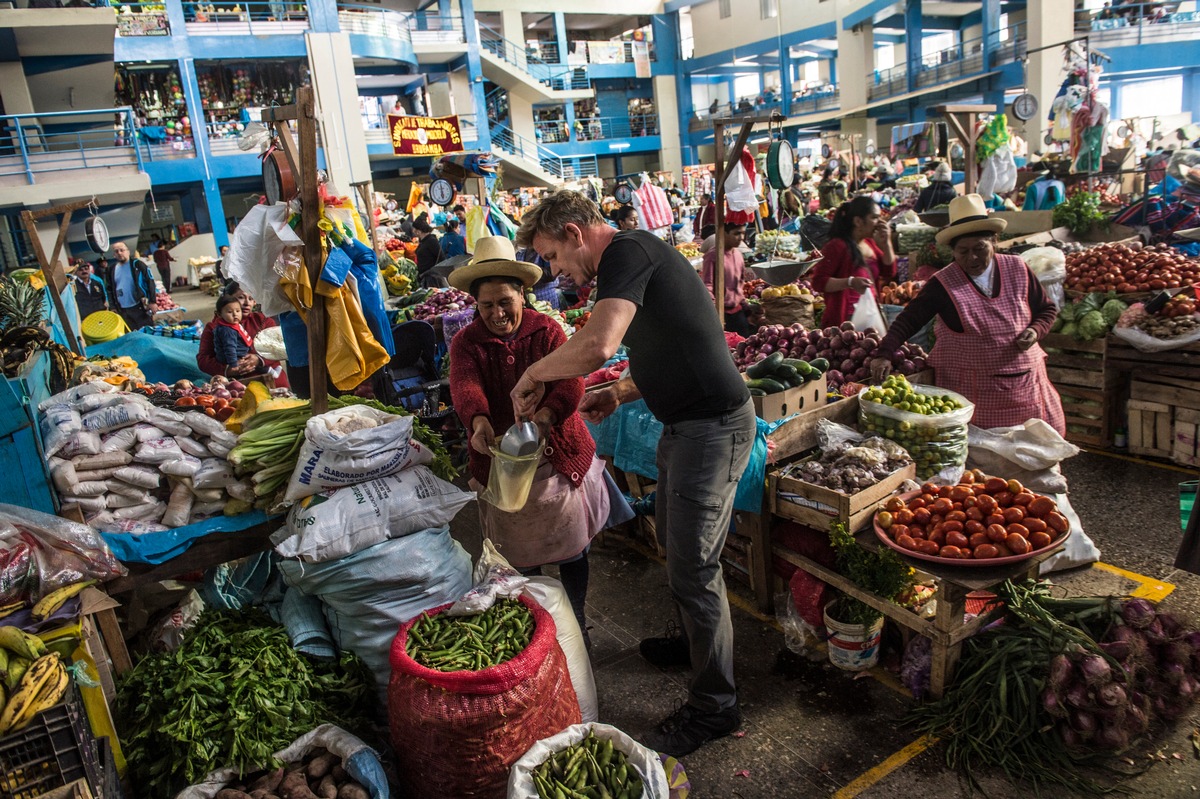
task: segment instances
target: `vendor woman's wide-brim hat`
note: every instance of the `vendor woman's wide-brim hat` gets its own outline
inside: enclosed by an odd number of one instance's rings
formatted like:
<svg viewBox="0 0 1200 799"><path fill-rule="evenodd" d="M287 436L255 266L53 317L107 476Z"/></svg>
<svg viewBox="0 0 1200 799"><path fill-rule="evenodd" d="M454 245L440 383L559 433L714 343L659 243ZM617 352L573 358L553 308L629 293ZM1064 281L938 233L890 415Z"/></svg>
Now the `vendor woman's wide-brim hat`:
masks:
<svg viewBox="0 0 1200 799"><path fill-rule="evenodd" d="M481 278L503 276L520 280L526 288L532 287L542 276L542 269L535 264L517 261L512 241L505 236L489 236L478 239L473 256L467 264L452 270L448 279L451 286L463 291L469 291L472 283Z"/></svg>
<svg viewBox="0 0 1200 799"><path fill-rule="evenodd" d="M979 194L968 194L953 199L949 204L948 210L950 222L936 234L936 243L948 245L954 238L975 233L1000 233L1008 226L1005 220L994 218L990 216L982 198Z"/></svg>

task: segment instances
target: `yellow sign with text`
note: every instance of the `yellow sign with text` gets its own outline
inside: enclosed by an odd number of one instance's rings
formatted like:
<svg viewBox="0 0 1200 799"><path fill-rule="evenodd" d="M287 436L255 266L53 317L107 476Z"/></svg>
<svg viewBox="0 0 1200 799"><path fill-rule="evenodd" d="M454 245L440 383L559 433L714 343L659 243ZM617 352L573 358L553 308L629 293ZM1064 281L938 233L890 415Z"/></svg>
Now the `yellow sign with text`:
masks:
<svg viewBox="0 0 1200 799"><path fill-rule="evenodd" d="M447 153L458 152L464 149L457 115L441 118L387 115L394 154L402 156L439 156Z"/></svg>

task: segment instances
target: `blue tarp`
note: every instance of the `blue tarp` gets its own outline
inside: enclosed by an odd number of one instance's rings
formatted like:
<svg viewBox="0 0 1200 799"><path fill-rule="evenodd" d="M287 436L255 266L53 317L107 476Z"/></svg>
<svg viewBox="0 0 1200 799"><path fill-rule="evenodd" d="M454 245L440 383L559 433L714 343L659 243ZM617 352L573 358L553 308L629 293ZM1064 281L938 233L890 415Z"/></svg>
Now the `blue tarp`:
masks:
<svg viewBox="0 0 1200 799"><path fill-rule="evenodd" d="M199 382L208 382L209 376L199 369L196 360L199 348L198 341L189 341L145 334L135 331L108 342L87 346L86 353L89 357L96 356L106 357L127 356L136 361L148 382L162 382L170 384L183 379Z"/></svg>
<svg viewBox="0 0 1200 799"><path fill-rule="evenodd" d="M165 531L139 534L117 533L100 533L119 560L126 562L157 564L162 563L181 554L200 538L211 533L240 531L268 521L271 517L261 511L256 510L231 517L219 516L186 526ZM281 525L283 517L276 517Z"/></svg>

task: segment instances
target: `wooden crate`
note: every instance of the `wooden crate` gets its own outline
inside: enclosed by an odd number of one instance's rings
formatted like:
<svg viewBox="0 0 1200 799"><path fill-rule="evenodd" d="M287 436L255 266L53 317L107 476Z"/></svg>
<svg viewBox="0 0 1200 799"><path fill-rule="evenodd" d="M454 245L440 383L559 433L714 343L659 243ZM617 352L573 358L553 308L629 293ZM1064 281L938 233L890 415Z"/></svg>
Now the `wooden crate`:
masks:
<svg viewBox="0 0 1200 799"><path fill-rule="evenodd" d="M1173 407L1166 404L1141 400L1129 400L1127 407L1129 447L1130 453L1163 458L1171 458L1173 450Z"/></svg>
<svg viewBox="0 0 1200 799"><path fill-rule="evenodd" d="M1121 371L1133 372L1140 380L1142 375L1153 375L1155 380L1166 377L1200 382L1200 344L1194 344L1179 348L1160 352L1142 352L1123 340L1109 336L1106 354L1106 363L1108 368Z"/></svg>
<svg viewBox="0 0 1200 799"><path fill-rule="evenodd" d="M1100 389L1105 387L1106 339L1084 342L1063 334L1047 334L1040 343L1047 354L1046 366L1049 377L1056 386L1061 385Z"/></svg>
<svg viewBox="0 0 1200 799"><path fill-rule="evenodd" d="M1176 407L1173 428L1172 459L1176 464L1193 467L1200 466L1200 411L1184 407Z"/></svg>
<svg viewBox="0 0 1200 799"><path fill-rule="evenodd" d="M1049 334L1040 342L1047 355L1047 373L1061 398L1067 427L1066 438L1076 444L1099 447L1111 447L1123 396L1124 374L1108 368L1106 340L1085 342L1060 334Z"/></svg>
<svg viewBox="0 0 1200 799"><path fill-rule="evenodd" d="M1200 410L1200 383L1191 380L1153 374L1134 374L1130 384L1130 399L1169 405L1178 408Z"/></svg>
<svg viewBox="0 0 1200 799"><path fill-rule="evenodd" d="M781 474L777 469L768 475L768 498L771 513L825 531L831 522L838 520L845 522L852 533L868 525L877 504L897 489L906 480L916 478L916 464L909 464L876 484L853 495L848 495Z"/></svg>

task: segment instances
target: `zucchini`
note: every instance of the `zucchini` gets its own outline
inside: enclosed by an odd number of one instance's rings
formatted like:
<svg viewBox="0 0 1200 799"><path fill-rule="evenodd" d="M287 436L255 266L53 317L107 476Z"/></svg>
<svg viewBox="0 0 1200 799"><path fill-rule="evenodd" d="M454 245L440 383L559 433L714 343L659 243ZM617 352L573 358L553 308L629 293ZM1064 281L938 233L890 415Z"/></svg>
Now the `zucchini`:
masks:
<svg viewBox="0 0 1200 799"><path fill-rule="evenodd" d="M772 378L784 383L790 387L797 387L803 385L804 379L799 373L797 369L785 363L781 366L772 374Z"/></svg>
<svg viewBox="0 0 1200 799"><path fill-rule="evenodd" d="M775 352L768 356L763 360L756 363L747 368L746 375L753 380L755 379L768 378L777 368L783 364L784 356L782 352Z"/></svg>
<svg viewBox="0 0 1200 799"><path fill-rule="evenodd" d="M752 380L747 383L748 388L752 390L759 389L768 394L778 393L786 390L787 386L774 379L766 378L758 378Z"/></svg>
<svg viewBox="0 0 1200 799"><path fill-rule="evenodd" d="M817 370L822 374L828 371L830 367L829 361L824 358L817 358L809 362L810 366Z"/></svg>
<svg viewBox="0 0 1200 799"><path fill-rule="evenodd" d="M785 365L793 367L802 377L812 375L815 370L809 362L799 359L791 359L785 358L784 363Z"/></svg>
<svg viewBox="0 0 1200 799"><path fill-rule="evenodd" d="M757 396L761 397L766 396L766 392L764 390L757 388L750 388L749 393L753 396Z"/></svg>

